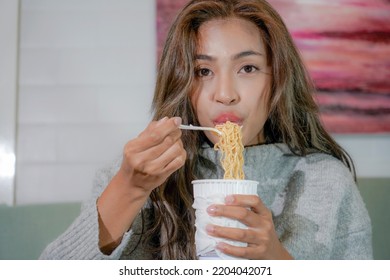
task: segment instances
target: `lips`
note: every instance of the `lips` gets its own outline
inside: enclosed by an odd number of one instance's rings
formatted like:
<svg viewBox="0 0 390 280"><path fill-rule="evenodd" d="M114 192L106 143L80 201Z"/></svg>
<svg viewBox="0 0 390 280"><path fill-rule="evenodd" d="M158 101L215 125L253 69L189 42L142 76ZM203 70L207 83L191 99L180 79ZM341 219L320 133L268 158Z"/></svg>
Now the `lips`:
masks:
<svg viewBox="0 0 390 280"><path fill-rule="evenodd" d="M226 123L228 121L235 123L240 124L242 123L242 119L235 114L233 113L225 113L218 115L213 121L215 125Z"/></svg>

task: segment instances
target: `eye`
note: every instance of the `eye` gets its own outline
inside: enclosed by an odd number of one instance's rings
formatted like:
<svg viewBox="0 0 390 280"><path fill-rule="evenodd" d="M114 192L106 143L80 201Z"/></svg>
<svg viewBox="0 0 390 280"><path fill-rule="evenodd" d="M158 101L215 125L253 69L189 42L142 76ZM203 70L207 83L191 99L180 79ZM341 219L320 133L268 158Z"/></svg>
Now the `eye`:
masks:
<svg viewBox="0 0 390 280"><path fill-rule="evenodd" d="M253 65L246 65L240 69L240 72L248 73L252 73L259 70L259 68Z"/></svg>
<svg viewBox="0 0 390 280"><path fill-rule="evenodd" d="M200 68L195 70L195 74L199 77L205 77L210 76L212 72L211 71L210 69L204 68Z"/></svg>

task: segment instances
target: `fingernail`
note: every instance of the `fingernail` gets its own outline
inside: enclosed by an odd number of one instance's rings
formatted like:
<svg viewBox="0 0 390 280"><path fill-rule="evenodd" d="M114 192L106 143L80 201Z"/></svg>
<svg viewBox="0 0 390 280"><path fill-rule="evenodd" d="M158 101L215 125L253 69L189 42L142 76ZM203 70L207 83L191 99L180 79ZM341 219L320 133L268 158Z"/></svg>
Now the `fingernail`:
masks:
<svg viewBox="0 0 390 280"><path fill-rule="evenodd" d="M164 117L159 120L158 120L157 124L161 124L162 123L168 119L168 117L164 116L166 117Z"/></svg>
<svg viewBox="0 0 390 280"><path fill-rule="evenodd" d="M211 206L207 207L206 211L211 215L214 215L216 213L217 209L215 205L209 205Z"/></svg>
<svg viewBox="0 0 390 280"><path fill-rule="evenodd" d="M174 122L176 126L178 126L182 124L182 119L179 117L174 117Z"/></svg>
<svg viewBox="0 0 390 280"><path fill-rule="evenodd" d="M209 224L206 226L206 231L209 233L213 233L215 230L214 226Z"/></svg>
<svg viewBox="0 0 390 280"><path fill-rule="evenodd" d="M234 201L234 196L230 195L229 195L225 197L225 203L228 204L232 204Z"/></svg>

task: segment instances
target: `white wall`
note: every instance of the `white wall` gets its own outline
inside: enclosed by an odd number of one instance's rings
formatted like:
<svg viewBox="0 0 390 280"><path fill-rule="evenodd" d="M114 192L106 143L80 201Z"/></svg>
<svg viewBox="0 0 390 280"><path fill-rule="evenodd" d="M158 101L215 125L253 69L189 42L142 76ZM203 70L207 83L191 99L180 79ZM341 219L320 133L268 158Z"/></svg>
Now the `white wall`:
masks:
<svg viewBox="0 0 390 280"><path fill-rule="evenodd" d="M19 5L19 1L13 0L0 0L0 204L5 203L11 205L14 201L14 185L15 163L16 124L17 82L17 56Z"/></svg>
<svg viewBox="0 0 390 280"><path fill-rule="evenodd" d="M354 161L355 166L358 177L383 177L390 178L390 134L372 134L362 135L356 134L354 135L334 135L336 140L350 155Z"/></svg>
<svg viewBox="0 0 390 280"><path fill-rule="evenodd" d="M148 122L150 105L154 87L154 76L156 63L155 48L155 4L153 0L141 1L115 0L21 0L20 79L18 137L16 200L17 204L44 203L66 201L80 201L88 196L95 172L120 155L126 141L137 135Z"/></svg>
<svg viewBox="0 0 390 280"><path fill-rule="evenodd" d="M118 0L21 0L20 64L17 159L16 196L16 204L23 204L80 201L88 197L95 172L120 155L125 142L139 133L150 119L149 110L154 86L156 59L155 5L154 0L138 1ZM337 135L337 139L355 159L359 175L366 177L390 177L390 135L379 135L341 136Z"/></svg>

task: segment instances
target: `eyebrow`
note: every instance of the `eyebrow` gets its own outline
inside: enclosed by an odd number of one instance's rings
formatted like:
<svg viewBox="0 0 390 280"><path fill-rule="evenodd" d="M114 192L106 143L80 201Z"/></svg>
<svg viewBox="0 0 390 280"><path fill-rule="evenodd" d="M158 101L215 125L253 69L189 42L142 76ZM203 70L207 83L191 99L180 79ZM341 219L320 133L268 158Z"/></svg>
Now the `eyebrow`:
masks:
<svg viewBox="0 0 390 280"><path fill-rule="evenodd" d="M248 51L244 51L237 54L233 56L233 60L236 60L244 57L256 55L254 56L263 56L263 54L262 53L250 50Z"/></svg>
<svg viewBox="0 0 390 280"><path fill-rule="evenodd" d="M250 50L247 51L244 51L237 54L232 57L232 60L236 60L240 59L244 57L256 55L254 56L263 56L263 54L259 52ZM195 59L200 60L204 60L211 61L215 60L215 58L211 56L204 54L197 54L195 57Z"/></svg>

